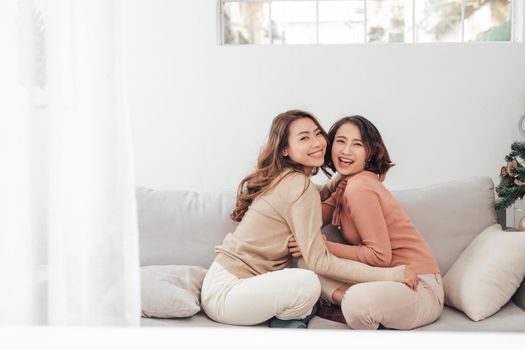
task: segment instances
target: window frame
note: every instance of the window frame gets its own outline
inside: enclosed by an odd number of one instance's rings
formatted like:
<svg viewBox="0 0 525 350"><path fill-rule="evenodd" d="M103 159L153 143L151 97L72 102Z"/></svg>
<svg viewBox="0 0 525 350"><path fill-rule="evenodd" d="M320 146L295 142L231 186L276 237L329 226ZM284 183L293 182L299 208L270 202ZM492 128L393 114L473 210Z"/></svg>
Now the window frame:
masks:
<svg viewBox="0 0 525 350"><path fill-rule="evenodd" d="M271 3L277 2L290 1L315 2L316 10L316 20L315 24L316 30L316 42L311 44L278 44L281 45L332 45L327 43L319 43L319 2L328 1L350 1L348 0L217 0L217 13L218 17L217 26L217 31L218 35L217 39L219 46L247 46L254 45L273 46L271 23L272 16L271 11ZM244 45L234 44L227 44L224 40L224 15L223 7L225 3L231 3L233 2L248 3L252 2L265 3L269 4L269 44L254 44L252 43ZM461 0L461 35L459 41L445 42L430 42L434 44L452 43L457 44L488 43L509 44L523 43L525 15L524 0L512 0L511 5L511 37L509 41L465 41L465 0ZM367 4L369 0L359 0L364 2L364 41L362 42L347 44L337 44L340 45L370 44L390 44L390 42L376 43L378 42L371 42L367 40L368 18ZM416 1L422 0L412 0L412 36L411 41L405 41L397 44L429 44L425 42L416 41L416 10L415 12Z"/></svg>

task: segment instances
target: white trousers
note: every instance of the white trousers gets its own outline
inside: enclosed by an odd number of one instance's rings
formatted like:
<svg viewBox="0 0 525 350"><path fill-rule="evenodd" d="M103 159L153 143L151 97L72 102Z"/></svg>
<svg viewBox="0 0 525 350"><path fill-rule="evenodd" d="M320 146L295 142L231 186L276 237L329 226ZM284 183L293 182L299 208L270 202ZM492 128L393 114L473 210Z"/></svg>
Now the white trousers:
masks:
<svg viewBox="0 0 525 350"><path fill-rule="evenodd" d="M305 269L293 268L285 269L247 278L238 278L216 262L212 263L204 279L201 291L201 305L205 313L213 320L217 322L235 325L255 325L276 317L283 320L296 319L302 319L309 315L320 296L321 290L320 281L315 273Z"/></svg>
<svg viewBox="0 0 525 350"><path fill-rule="evenodd" d="M341 310L349 327L355 329L377 329L381 323L386 328L402 330L407 330L423 326L431 323L438 319L443 310L444 294L440 273L418 275L419 283L415 291L403 283L386 281L359 283L353 285L346 291L341 304ZM333 292L344 283L320 276L323 298L330 300Z"/></svg>

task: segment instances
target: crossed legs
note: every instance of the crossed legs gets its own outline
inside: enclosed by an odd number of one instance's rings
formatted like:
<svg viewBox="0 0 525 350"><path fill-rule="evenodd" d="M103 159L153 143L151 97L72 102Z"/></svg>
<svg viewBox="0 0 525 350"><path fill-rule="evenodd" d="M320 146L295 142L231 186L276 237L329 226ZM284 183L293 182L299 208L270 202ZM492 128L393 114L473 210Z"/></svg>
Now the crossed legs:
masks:
<svg viewBox="0 0 525 350"><path fill-rule="evenodd" d="M201 294L202 305L205 312L210 318L218 322L237 325L254 325L265 321L275 316L281 320L302 319L310 314L320 295L320 283L316 274L310 270L292 268L268 273L248 278L240 279L230 273L217 263L213 263L208 272L203 283Z"/></svg>
<svg viewBox="0 0 525 350"><path fill-rule="evenodd" d="M439 317L443 308L443 290L440 274L419 275L420 282L415 292L403 283L386 281L362 283L349 286L342 283L321 277L322 291L323 297L335 303L340 302L342 312L349 327L355 329L377 329L381 323L386 328L405 330L416 328L433 322Z"/></svg>

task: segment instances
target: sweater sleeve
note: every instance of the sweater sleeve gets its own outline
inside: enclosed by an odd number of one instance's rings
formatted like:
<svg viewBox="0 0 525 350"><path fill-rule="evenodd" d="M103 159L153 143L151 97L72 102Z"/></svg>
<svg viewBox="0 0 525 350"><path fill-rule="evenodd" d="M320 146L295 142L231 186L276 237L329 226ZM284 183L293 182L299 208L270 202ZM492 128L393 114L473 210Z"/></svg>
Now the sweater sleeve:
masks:
<svg viewBox="0 0 525 350"><path fill-rule="evenodd" d="M338 257L357 261L374 266L390 266L392 259L392 249L388 230L383 212L381 206L379 196L372 188L360 185L353 188L349 191L345 192L345 200L347 204L345 211L350 213L350 217L356 228L362 242L362 245L349 245L329 242L329 251Z"/></svg>
<svg viewBox="0 0 525 350"><path fill-rule="evenodd" d="M310 183L305 191L301 194L302 188L298 191L294 191L299 197L295 196L296 200L292 200L283 216L287 222L297 242L302 255L306 264L309 269L319 274L327 277L345 282L352 283L376 281L395 281L402 282L404 278L404 265L391 268L372 267L356 261L341 259L329 253L321 235L321 205L319 195L316 189Z"/></svg>
<svg viewBox="0 0 525 350"><path fill-rule="evenodd" d="M336 175L332 177L332 178L321 185L317 184L316 186L319 192L321 199L321 201L323 201L330 197L332 193L336 190L338 184L342 177L339 173L336 173Z"/></svg>

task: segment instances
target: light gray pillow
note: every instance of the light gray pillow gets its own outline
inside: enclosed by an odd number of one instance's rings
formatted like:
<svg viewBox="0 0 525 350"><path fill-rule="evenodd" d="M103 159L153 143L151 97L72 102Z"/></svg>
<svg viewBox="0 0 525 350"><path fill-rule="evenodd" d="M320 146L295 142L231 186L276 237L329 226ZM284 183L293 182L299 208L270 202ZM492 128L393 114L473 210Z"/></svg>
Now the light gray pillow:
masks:
<svg viewBox="0 0 525 350"><path fill-rule="evenodd" d="M141 283L142 317L171 318L189 317L200 311L200 290L207 270L199 266L163 265L141 266Z"/></svg>

